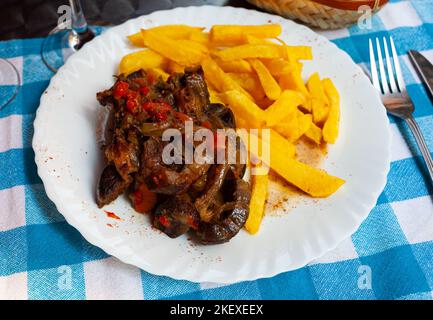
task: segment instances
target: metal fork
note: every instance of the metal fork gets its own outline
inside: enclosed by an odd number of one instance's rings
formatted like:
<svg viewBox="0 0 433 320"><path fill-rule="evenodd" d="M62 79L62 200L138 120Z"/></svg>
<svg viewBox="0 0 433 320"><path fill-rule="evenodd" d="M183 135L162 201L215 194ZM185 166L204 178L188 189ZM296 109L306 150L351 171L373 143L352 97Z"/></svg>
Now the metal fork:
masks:
<svg viewBox="0 0 433 320"><path fill-rule="evenodd" d="M412 115L414 108L412 101L407 92L395 47L394 42L392 37L389 38L390 47L392 56L391 56L388 48L387 39L383 37L383 52L378 38L375 39L376 47L376 52L373 44L373 40L369 39L369 46L371 73L371 80L374 86L381 94L383 102L387 110L387 112L404 120L411 130L414 136L423 157L426 163L432 182L433 182L433 161L421 131L418 125ZM376 55L379 66L379 71L376 65ZM382 51L385 56L385 64L383 60ZM386 72L385 70L386 63Z"/></svg>

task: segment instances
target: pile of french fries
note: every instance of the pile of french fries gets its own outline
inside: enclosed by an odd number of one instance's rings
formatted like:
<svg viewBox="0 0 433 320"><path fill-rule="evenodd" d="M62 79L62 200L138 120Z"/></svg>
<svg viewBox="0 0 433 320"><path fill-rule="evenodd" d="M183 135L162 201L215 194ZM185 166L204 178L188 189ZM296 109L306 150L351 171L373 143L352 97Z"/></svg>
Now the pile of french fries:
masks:
<svg viewBox="0 0 433 320"><path fill-rule="evenodd" d="M330 79L320 79L318 72L311 75L305 84L302 78L301 73L303 65L302 61L312 59L312 51L310 46L289 46L277 37L281 34L281 26L277 24L252 26L230 25L215 25L207 33L203 28L184 25L166 25L140 31L127 37L132 45L143 49L124 56L120 63L119 73L129 74L140 69L146 69L149 73L166 80L172 73L183 72L186 66L202 65L210 94L211 102L224 104L231 108L235 116L238 128L267 128L271 131L268 139L262 138L260 134L254 137L249 134L243 136L245 144L249 146L252 138L261 143L269 143L270 159L260 158L264 164L286 180L312 197L327 197L334 193L345 181L322 170L314 168L296 160L295 145L300 138L304 137L318 146L325 143L334 143L338 136L340 112L340 105L339 93ZM258 231L264 212L268 182L268 174L252 175L252 197L250 205L250 214L245 227L252 234Z"/></svg>

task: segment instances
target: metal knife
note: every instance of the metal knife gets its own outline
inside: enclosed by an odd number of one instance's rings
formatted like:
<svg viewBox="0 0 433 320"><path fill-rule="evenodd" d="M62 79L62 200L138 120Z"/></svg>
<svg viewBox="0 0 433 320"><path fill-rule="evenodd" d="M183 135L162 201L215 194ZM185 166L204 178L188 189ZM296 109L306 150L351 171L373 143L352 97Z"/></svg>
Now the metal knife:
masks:
<svg viewBox="0 0 433 320"><path fill-rule="evenodd" d="M413 50L409 50L408 54L409 54L410 59L418 73L429 90L432 99L433 101L433 66L422 54L417 51Z"/></svg>

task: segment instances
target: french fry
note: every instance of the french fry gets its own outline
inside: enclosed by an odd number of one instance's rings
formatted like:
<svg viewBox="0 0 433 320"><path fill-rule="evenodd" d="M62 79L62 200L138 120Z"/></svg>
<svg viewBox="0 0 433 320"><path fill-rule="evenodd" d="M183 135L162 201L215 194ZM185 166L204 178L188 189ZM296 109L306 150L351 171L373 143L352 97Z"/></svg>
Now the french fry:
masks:
<svg viewBox="0 0 433 320"><path fill-rule="evenodd" d="M249 93L245 90L235 81L218 66L215 61L210 58L206 58L208 59L203 60L202 65L206 80L216 89L220 92L223 92L233 90L237 90L252 101L253 99Z"/></svg>
<svg viewBox="0 0 433 320"><path fill-rule="evenodd" d="M295 115L296 116L289 115L288 117L280 119L282 120L271 127L281 135L290 141L294 141L296 136L298 136L299 118Z"/></svg>
<svg viewBox="0 0 433 320"><path fill-rule="evenodd" d="M309 114L304 114L297 109L295 115L291 115L287 118L283 118L280 123L276 123L272 128L274 129L288 140L288 141L293 142L297 141L309 128L312 122L312 116Z"/></svg>
<svg viewBox="0 0 433 320"><path fill-rule="evenodd" d="M285 43L282 39L278 38L275 39L280 42L283 46L284 47L283 52L283 57L289 61L294 62L298 61L299 60L312 60L312 48L309 46L290 46Z"/></svg>
<svg viewBox="0 0 433 320"><path fill-rule="evenodd" d="M302 112L298 111L296 117L297 121L292 121L292 123L296 123L296 126L292 127L291 130L286 133L287 140L293 143L295 142L303 135L307 132L312 123L312 118L311 114L303 114Z"/></svg>
<svg viewBox="0 0 433 320"><path fill-rule="evenodd" d="M258 132L251 131L244 134L239 135L248 149L251 157L255 157L262 160L264 163L266 158L267 159L266 163L272 162L272 158L274 151L278 150L279 153L288 158L294 158L296 154L296 149L295 145L290 142L273 129L267 128L263 128L256 131ZM265 130L269 130L268 133L270 134L265 134ZM264 167L259 169L266 169Z"/></svg>
<svg viewBox="0 0 433 320"><path fill-rule="evenodd" d="M282 120L293 116L296 112L298 107L303 101L303 99L299 93L295 91L289 90L285 90L275 102L265 110L266 124L268 127L272 127L278 123Z"/></svg>
<svg viewBox="0 0 433 320"><path fill-rule="evenodd" d="M298 115L298 124L299 122L297 134L291 141L295 141L297 140L308 131L311 126L312 122L312 115L310 114L303 114L303 113L299 111L297 117Z"/></svg>
<svg viewBox="0 0 433 320"><path fill-rule="evenodd" d="M224 103L221 98L220 98L218 93L212 88L209 86L208 85L209 96L210 102L213 103L217 103L224 104Z"/></svg>
<svg viewBox="0 0 433 320"><path fill-rule="evenodd" d="M286 139L273 129L269 129L270 131L270 138L271 154L270 152L271 160L272 163L272 156L273 150L281 150L279 151L289 158L294 158L296 153L296 149L294 145L295 144L290 143L290 141ZM262 136L262 141L266 142L266 141Z"/></svg>
<svg viewBox="0 0 433 320"><path fill-rule="evenodd" d="M160 35L174 39L184 39L188 38L191 34L196 33L200 33L206 28L202 27L197 27L186 25L178 24L180 25L167 25L159 26L148 29L158 33Z"/></svg>
<svg viewBox="0 0 433 320"><path fill-rule="evenodd" d="M305 133L304 136L306 137L311 141L319 145L321 144L322 136L322 130L317 126L313 123L312 122L309 128Z"/></svg>
<svg viewBox="0 0 433 320"><path fill-rule="evenodd" d="M233 73L250 73L254 72L250 64L246 61L242 59L237 60L225 61L224 61L220 59L215 59L215 61L221 68L224 72Z"/></svg>
<svg viewBox="0 0 433 320"><path fill-rule="evenodd" d="M330 175L326 171L309 166L291 157L287 157L286 153L282 150L275 148L271 145L271 155L270 159L256 155L259 158L267 165L287 181L313 197L325 197L329 196L339 189L345 182L343 179ZM258 138L260 142L262 138Z"/></svg>
<svg viewBox="0 0 433 320"><path fill-rule="evenodd" d="M304 100L302 104L303 109L308 112L311 112L311 101L309 92L302 79L300 70L292 69L292 71L280 75L278 82L282 90L293 90L299 92L303 96Z"/></svg>
<svg viewBox="0 0 433 320"><path fill-rule="evenodd" d="M236 118L236 128L239 129L250 129L250 125L246 120L241 117L237 117L239 118ZM223 104L225 104L225 102L222 98L221 95L223 94L219 94L218 97L219 100L222 101Z"/></svg>
<svg viewBox="0 0 433 320"><path fill-rule="evenodd" d="M256 45L247 44L233 47L222 50L216 53L218 57L225 61L252 58L280 58L282 55L281 48L275 45Z"/></svg>
<svg viewBox="0 0 433 320"><path fill-rule="evenodd" d="M119 65L119 74L123 73L127 75L131 73L141 69L158 68L163 66L168 62L165 58L159 54L151 50L145 49L128 54L123 57Z"/></svg>
<svg viewBox="0 0 433 320"><path fill-rule="evenodd" d="M265 110L271 106L274 102L274 101L269 99L269 98L265 96L263 99L257 100L256 99L256 103L261 109Z"/></svg>
<svg viewBox="0 0 433 320"><path fill-rule="evenodd" d="M208 54L209 52L209 50L207 46L203 44L202 43L187 39L180 39L182 40L177 40L178 43L184 46L192 48L203 53L204 54Z"/></svg>
<svg viewBox="0 0 433 320"><path fill-rule="evenodd" d="M267 24L265 25L250 25L252 26L244 25L216 25L211 28L210 32L211 40L218 43L228 43L232 44L241 43L244 39L245 35L249 35L254 36L258 38L275 38L282 32L281 25L277 24Z"/></svg>
<svg viewBox="0 0 433 320"><path fill-rule="evenodd" d="M299 92L300 95L304 97L304 101L302 103L299 107L304 113L311 113L312 107L311 97L309 95L307 96L304 95Z"/></svg>
<svg viewBox="0 0 433 320"><path fill-rule="evenodd" d="M210 40L210 34L205 32L193 32L189 35L188 39L192 41L200 43L208 47L211 47L212 45L211 41Z"/></svg>
<svg viewBox="0 0 433 320"><path fill-rule="evenodd" d="M340 99L339 94L337 90L332 82L329 78L325 78L322 82L327 96L330 102L330 108L328 118L325 123L323 127L323 138L325 142L331 143L335 143L338 136L339 130L340 108Z"/></svg>
<svg viewBox="0 0 433 320"><path fill-rule="evenodd" d="M269 148L270 161L272 161L272 156L273 150L277 150L284 155L289 158L294 158L296 153L296 149L294 144L287 139L282 136L276 131L271 128L263 128L260 130L258 130L258 136L253 131L250 136L250 144L251 142L251 135L257 136L261 139L258 142L258 147L262 152L265 148ZM269 130L269 136L263 134L264 130ZM260 155L263 156L263 154Z"/></svg>
<svg viewBox="0 0 433 320"><path fill-rule="evenodd" d="M259 107L245 95L241 92L237 90L233 90L222 93L219 96L221 99L233 111L236 120L241 119L246 120L243 122L244 128L261 128L265 125L264 111Z"/></svg>
<svg viewBox="0 0 433 320"><path fill-rule="evenodd" d="M309 91L311 98L311 106L313 117L313 122L317 125L322 125L326 120L328 116L329 110L329 100L325 94L324 88L319 76L317 72L310 76L307 82L307 87Z"/></svg>
<svg viewBox="0 0 433 320"><path fill-rule="evenodd" d="M202 66L205 76L207 82L208 82L215 88L220 92L223 92L225 87L224 80L225 77L228 77L224 72L215 62L215 61L210 58L207 58L202 62Z"/></svg>
<svg viewBox="0 0 433 320"><path fill-rule="evenodd" d="M282 59L261 59L261 60L266 67L273 76L278 77L285 73L292 72L290 71L295 71L301 74L302 67L302 63L301 63L297 61L289 61Z"/></svg>
<svg viewBox="0 0 433 320"><path fill-rule="evenodd" d="M281 89L277 82L273 77L269 71L261 61L257 59L250 59L249 62L253 68L256 72L266 95L269 99L274 100L278 99L281 93Z"/></svg>
<svg viewBox="0 0 433 320"><path fill-rule="evenodd" d="M179 73L183 73L184 71L184 67L172 60L171 60L167 63L166 70L169 74Z"/></svg>
<svg viewBox="0 0 433 320"><path fill-rule="evenodd" d="M327 197L331 195L341 187L345 182L343 179L330 175L323 170L314 168L294 159L285 157L278 153L272 156L271 168L287 181L313 197Z"/></svg>
<svg viewBox="0 0 433 320"><path fill-rule="evenodd" d="M159 35L173 39L186 39L190 38L192 34L199 34L205 28L199 27L193 27L185 25L163 25L165 26L160 26L148 29L146 29L154 32ZM128 36L128 38L133 45L141 47L145 46L143 40L141 32L136 33Z"/></svg>
<svg viewBox="0 0 433 320"><path fill-rule="evenodd" d="M312 52L312 48L309 46L286 46L288 56L294 61L303 60L312 60L313 58Z"/></svg>
<svg viewBox="0 0 433 320"><path fill-rule="evenodd" d="M137 33L127 36L128 40L130 41L132 45L139 47L144 47L143 38L142 40L141 32L137 32Z"/></svg>
<svg viewBox="0 0 433 320"><path fill-rule="evenodd" d="M247 220L245 224L245 228L249 233L254 234L259 230L260 226L264 213L265 205L267 196L268 182L269 178L267 174L265 175L253 175L251 179L252 185L251 199L249 206L249 215Z"/></svg>
<svg viewBox="0 0 433 320"><path fill-rule="evenodd" d="M265 93L260 82L258 78L255 74L249 73L229 73L229 76L233 79L243 88L251 94L255 101L261 100L265 97Z"/></svg>
<svg viewBox="0 0 433 320"><path fill-rule="evenodd" d="M280 51L280 58L283 58L293 66L297 66L300 70L302 68L302 64L299 60L312 60L312 56L311 47L307 46L290 46L286 45L282 46L274 43L270 43L272 46L272 44L277 46Z"/></svg>
<svg viewBox="0 0 433 320"><path fill-rule="evenodd" d="M312 60L312 48L309 46L291 46L285 45L281 45L273 42L267 39L262 39L248 34L244 36L245 44L258 45L272 45L276 46L280 51L280 56L288 61L298 62L300 60ZM277 38L278 42L280 40Z"/></svg>
<svg viewBox="0 0 433 320"><path fill-rule="evenodd" d="M244 43L247 44L255 44L272 45L279 45L275 43L274 43L269 40L257 37L247 34L245 35L244 36Z"/></svg>
<svg viewBox="0 0 433 320"><path fill-rule="evenodd" d="M290 70L288 71L293 71L298 73L300 75L302 71L303 63L299 62L298 57L305 53L304 51L309 50L302 46L287 46L281 39L277 38L276 40L280 41L283 45L282 50L282 58L286 60L289 64L290 66ZM296 51L301 51L297 53L296 52ZM287 70L286 72L283 73L287 73Z"/></svg>
<svg viewBox="0 0 433 320"><path fill-rule="evenodd" d="M297 69L292 69L292 70L286 73L281 74L279 77L279 84L282 90L292 90L300 92L304 97L304 98L306 102L309 95L309 94L308 90L303 81L300 71L296 70ZM308 109L309 105L306 103L304 103L304 107L308 110L306 111L311 111L311 107L310 109Z"/></svg>
<svg viewBox="0 0 433 320"><path fill-rule="evenodd" d="M143 40L145 46L155 51L161 55L181 65L187 66L192 65L196 65L200 63L205 57L204 53L194 48L192 48L177 41L164 36L158 34L153 31L147 30L142 29L141 32Z"/></svg>
<svg viewBox="0 0 433 320"><path fill-rule="evenodd" d="M264 65L265 65L272 75L277 77L281 75L282 74L287 73L291 71L293 67L288 61L281 59L261 59Z"/></svg>
<svg viewBox="0 0 433 320"><path fill-rule="evenodd" d="M161 77L163 81L166 81L169 77L170 75L163 70L159 68L151 68L146 71L154 77L157 78Z"/></svg>
<svg viewBox="0 0 433 320"><path fill-rule="evenodd" d="M326 95L324 89L323 85L317 72L315 72L315 73L311 75L307 82L307 87L309 91L312 96L317 97L324 101L327 104L329 104L329 100Z"/></svg>

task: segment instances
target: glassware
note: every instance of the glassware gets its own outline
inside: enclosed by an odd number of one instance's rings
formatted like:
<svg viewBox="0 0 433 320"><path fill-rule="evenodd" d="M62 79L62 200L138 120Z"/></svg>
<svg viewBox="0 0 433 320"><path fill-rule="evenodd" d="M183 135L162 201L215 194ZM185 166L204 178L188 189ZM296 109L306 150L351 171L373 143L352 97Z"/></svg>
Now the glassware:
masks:
<svg viewBox="0 0 433 320"><path fill-rule="evenodd" d="M61 23L50 32L43 42L41 52L42 59L49 69L55 72L61 67L70 55L77 51L86 43L93 39L95 35L92 30L88 27L82 8L80 0L69 0L71 11L71 18Z"/></svg>
<svg viewBox="0 0 433 320"><path fill-rule="evenodd" d="M21 84L21 81L19 73L16 67L8 60L0 58L0 111L6 107L10 102L12 102L18 93L19 88Z"/></svg>

